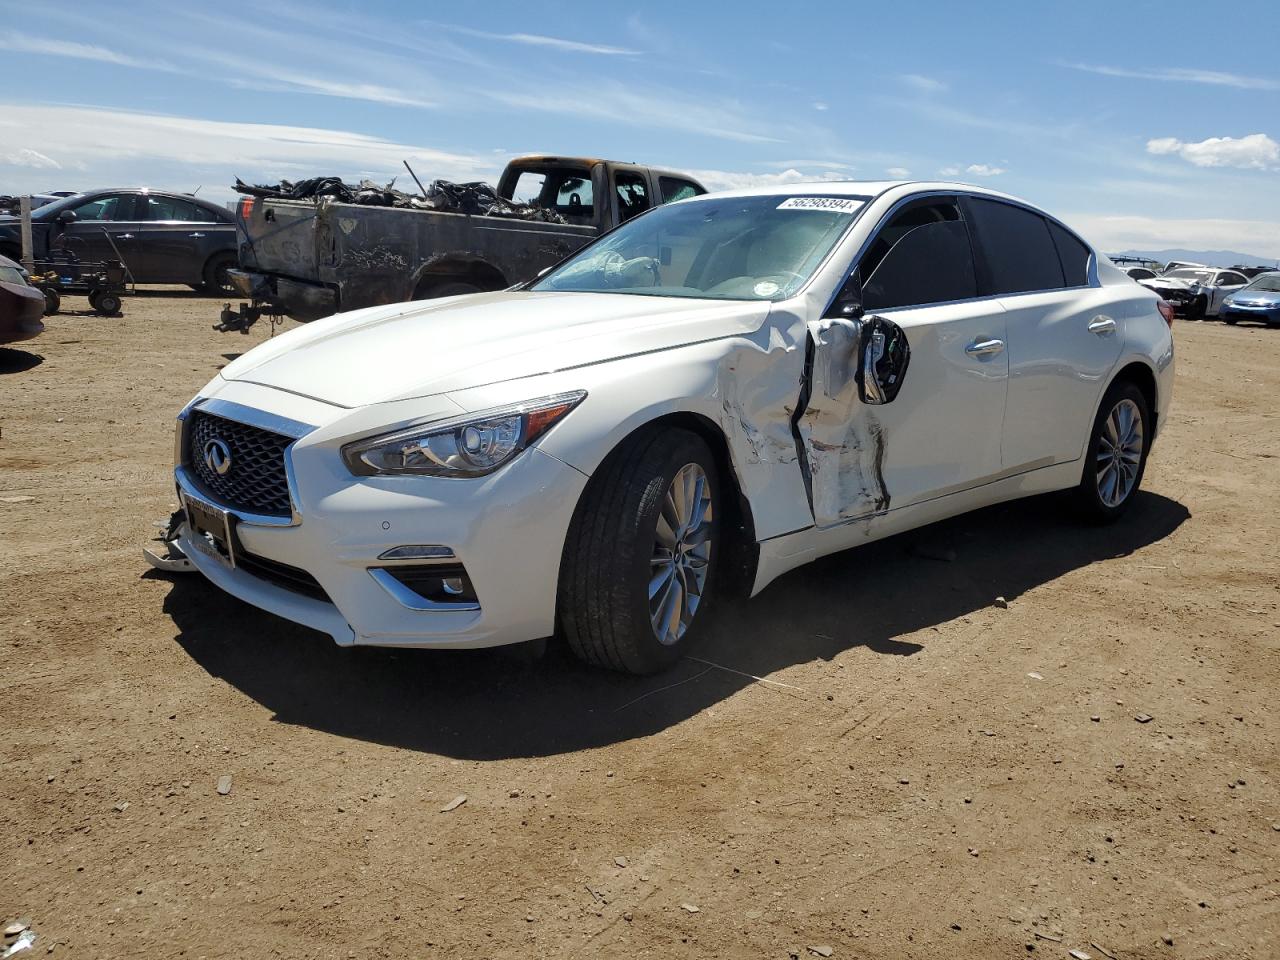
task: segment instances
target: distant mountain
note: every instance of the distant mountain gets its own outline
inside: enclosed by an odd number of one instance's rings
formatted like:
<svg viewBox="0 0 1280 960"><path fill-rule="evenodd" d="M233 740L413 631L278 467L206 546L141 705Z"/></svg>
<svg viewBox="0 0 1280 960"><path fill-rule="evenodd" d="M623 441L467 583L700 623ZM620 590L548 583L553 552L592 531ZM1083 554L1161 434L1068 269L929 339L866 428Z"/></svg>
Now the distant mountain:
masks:
<svg viewBox="0 0 1280 960"><path fill-rule="evenodd" d="M1117 255L1129 256L1146 258L1166 263L1172 260L1189 261L1217 267L1246 266L1277 266L1278 261L1274 258L1225 250L1201 251L1177 248L1160 250L1133 250L1117 251Z"/></svg>

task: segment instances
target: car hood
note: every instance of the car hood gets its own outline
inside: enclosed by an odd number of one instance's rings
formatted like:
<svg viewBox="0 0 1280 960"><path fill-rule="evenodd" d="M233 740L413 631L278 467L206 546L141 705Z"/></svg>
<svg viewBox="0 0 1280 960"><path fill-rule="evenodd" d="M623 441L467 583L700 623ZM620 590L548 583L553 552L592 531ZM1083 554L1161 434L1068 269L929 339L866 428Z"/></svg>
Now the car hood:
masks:
<svg viewBox="0 0 1280 960"><path fill-rule="evenodd" d="M498 292L369 308L310 323L260 345L222 369L222 377L265 385L348 408L459 390L728 336L749 334L759 328L769 313L769 302L732 302L635 295L564 292Z"/></svg>
<svg viewBox="0 0 1280 960"><path fill-rule="evenodd" d="M1182 278L1158 277L1155 278L1143 279L1136 282L1153 289L1190 289L1193 285L1197 285L1197 281L1192 281Z"/></svg>
<svg viewBox="0 0 1280 960"><path fill-rule="evenodd" d="M1280 291L1257 291L1239 290L1229 298L1234 304L1253 306L1280 306Z"/></svg>

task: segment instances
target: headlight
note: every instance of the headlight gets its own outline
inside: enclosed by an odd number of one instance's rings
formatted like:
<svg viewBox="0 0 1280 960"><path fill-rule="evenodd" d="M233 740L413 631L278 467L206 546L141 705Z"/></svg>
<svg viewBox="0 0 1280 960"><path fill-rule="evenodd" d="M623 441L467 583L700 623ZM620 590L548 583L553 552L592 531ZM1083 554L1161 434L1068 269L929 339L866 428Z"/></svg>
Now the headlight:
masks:
<svg viewBox="0 0 1280 960"><path fill-rule="evenodd" d="M342 455L349 469L357 475L426 475L457 478L476 477L490 473L512 459L541 436L585 398L585 390L557 395L351 443L342 448Z"/></svg>

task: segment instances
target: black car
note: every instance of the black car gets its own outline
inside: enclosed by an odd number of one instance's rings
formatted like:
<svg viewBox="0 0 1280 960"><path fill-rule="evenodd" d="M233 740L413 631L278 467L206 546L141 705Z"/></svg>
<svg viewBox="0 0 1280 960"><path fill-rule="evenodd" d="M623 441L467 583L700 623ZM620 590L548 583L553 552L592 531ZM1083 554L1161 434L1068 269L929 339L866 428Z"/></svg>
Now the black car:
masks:
<svg viewBox="0 0 1280 960"><path fill-rule="evenodd" d="M227 209L193 196L139 188L93 190L47 204L32 212L33 252L35 261L46 260L64 250L83 261L122 260L135 283L181 283L219 293L231 292L225 272L237 264L236 230L233 216ZM0 255L21 260L20 221L14 217L0 217Z"/></svg>

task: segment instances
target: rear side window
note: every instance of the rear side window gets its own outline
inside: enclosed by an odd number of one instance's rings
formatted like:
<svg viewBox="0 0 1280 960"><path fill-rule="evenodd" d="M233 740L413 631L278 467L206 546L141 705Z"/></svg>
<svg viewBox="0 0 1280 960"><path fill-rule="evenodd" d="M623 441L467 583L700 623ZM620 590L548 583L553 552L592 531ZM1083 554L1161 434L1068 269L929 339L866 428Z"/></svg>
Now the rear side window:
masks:
<svg viewBox="0 0 1280 960"><path fill-rule="evenodd" d="M968 202L975 230L975 238L983 253L987 274L983 294L1009 294L1062 288L1065 284L1063 268L1046 220L1033 212L1007 203L969 197Z"/></svg>
<svg viewBox="0 0 1280 960"><path fill-rule="evenodd" d="M659 184L661 195L661 202L666 203L681 200L700 195L706 191L691 182L683 179L664 176L659 176Z"/></svg>
<svg viewBox="0 0 1280 960"><path fill-rule="evenodd" d="M1086 286L1088 282L1088 267L1091 254L1088 248L1075 236L1054 221L1046 221L1052 238L1057 249L1064 277L1066 287ZM1135 279L1149 279L1155 276L1150 270L1136 268L1129 273Z"/></svg>
<svg viewBox="0 0 1280 960"><path fill-rule="evenodd" d="M624 222L648 209L650 203L647 186L643 177L636 174L619 172L616 176L616 187L619 209L619 222Z"/></svg>
<svg viewBox="0 0 1280 960"><path fill-rule="evenodd" d="M147 196L143 198L143 213L139 219L154 221L213 222L213 217L202 208L187 200L168 197Z"/></svg>

